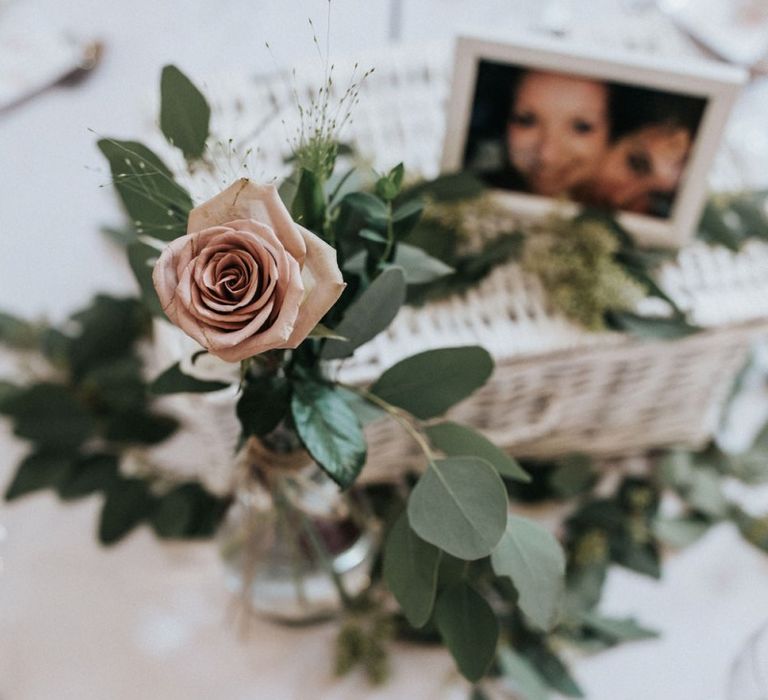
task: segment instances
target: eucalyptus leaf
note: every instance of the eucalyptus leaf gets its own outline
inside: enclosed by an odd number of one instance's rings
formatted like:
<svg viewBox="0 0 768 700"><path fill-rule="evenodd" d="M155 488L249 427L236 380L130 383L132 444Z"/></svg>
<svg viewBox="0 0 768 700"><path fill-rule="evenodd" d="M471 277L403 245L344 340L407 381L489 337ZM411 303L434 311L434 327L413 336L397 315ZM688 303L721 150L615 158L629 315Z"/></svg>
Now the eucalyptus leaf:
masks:
<svg viewBox="0 0 768 700"><path fill-rule="evenodd" d="M410 497L408 505L408 516L411 527L419 537L453 556L466 560L475 560L489 555L494 549L504 533L508 503L505 488L497 472L487 461L474 457L454 457L433 462L420 478Z"/></svg>
<svg viewBox="0 0 768 700"><path fill-rule="evenodd" d="M614 642L634 641L657 638L660 633L644 627L633 618L609 618L594 612L584 612L581 616L583 623L594 631Z"/></svg>
<svg viewBox="0 0 768 700"><path fill-rule="evenodd" d="M653 527L654 533L658 538L671 547L680 548L686 547L698 540L706 533L711 524L704 520L693 518L660 518L654 521Z"/></svg>
<svg viewBox="0 0 768 700"><path fill-rule="evenodd" d="M565 566L565 557L560 545L551 533L533 521L517 516L510 515L503 536L491 555L493 570L499 576L508 576L519 593L519 605L528 620L536 627L545 631L550 629L557 623L563 601Z"/></svg>
<svg viewBox="0 0 768 700"><path fill-rule="evenodd" d="M341 395L331 386L312 381L299 381L294 384L294 390L291 402L291 411L298 435L309 453L340 487L347 488L354 482L365 462L367 447L359 420Z"/></svg>
<svg viewBox="0 0 768 700"><path fill-rule="evenodd" d="M369 390L383 400L402 409L423 420L441 415L454 405L470 395L487 381L493 371L493 360L487 351L477 346L466 346L426 351L407 358L385 371Z"/></svg>
<svg viewBox="0 0 768 700"><path fill-rule="evenodd" d="M136 230L163 240L170 241L186 233L187 219L192 203L189 193L175 181L170 170L160 158L144 145L137 142L108 139L98 140L98 147L109 162L114 186Z"/></svg>
<svg viewBox="0 0 768 700"><path fill-rule="evenodd" d="M487 191L487 187L477 175L469 172L442 175L432 180L422 182L406 190L403 194L403 198L408 198L418 195L437 202L447 202L464 200L477 197Z"/></svg>
<svg viewBox="0 0 768 700"><path fill-rule="evenodd" d="M366 426L376 421L384 418L388 415L385 411L356 392L338 386L337 391L344 399L358 418L362 426Z"/></svg>
<svg viewBox="0 0 768 700"><path fill-rule="evenodd" d="M180 367L180 363L175 363L154 379L149 386L150 391L157 395L163 395L179 393L203 393L222 390L232 386L224 382L203 380L184 374Z"/></svg>
<svg viewBox="0 0 768 700"><path fill-rule="evenodd" d="M684 337L700 331L702 329L691 324L683 318L677 317L658 317L642 316L631 312L615 311L609 311L606 318L610 327L642 338L655 339L675 339Z"/></svg>
<svg viewBox="0 0 768 700"><path fill-rule="evenodd" d="M343 200L344 204L350 207L360 214L369 225L375 229L382 230L386 228L390 214L385 202L378 197L366 192L353 192L346 195Z"/></svg>
<svg viewBox="0 0 768 700"><path fill-rule="evenodd" d="M29 493L48 488L57 488L67 477L72 467L72 458L59 453L34 452L26 457L19 465L16 472L5 493L5 499L10 501Z"/></svg>
<svg viewBox="0 0 768 700"><path fill-rule="evenodd" d="M698 468L693 471L693 477L687 493L687 501L697 510L712 518L721 518L726 516L729 506L722 490L721 480L715 469L705 468Z"/></svg>
<svg viewBox="0 0 768 700"><path fill-rule="evenodd" d="M595 483L597 476L592 461L588 456L580 454L573 454L559 460L555 469L549 479L549 484L559 497L564 498L572 497L586 491Z"/></svg>
<svg viewBox="0 0 768 700"><path fill-rule="evenodd" d="M584 692L572 676L567 666L546 643L539 645L533 645L526 650L526 657L540 676L550 688L567 697L581 698L585 697Z"/></svg>
<svg viewBox="0 0 768 700"><path fill-rule="evenodd" d="M485 460L493 466L502 476L524 482L530 482L530 477L515 460L478 432L468 427L451 422L446 422L427 427L425 431L433 445L450 457L459 456L475 456Z"/></svg>
<svg viewBox="0 0 768 700"><path fill-rule="evenodd" d="M431 616L437 588L437 577L441 554L440 550L421 539L414 533L408 522L407 514L403 513L394 524L387 538L383 561L383 576L387 586L400 605L409 623L415 627L421 627L427 623Z"/></svg>
<svg viewBox="0 0 768 700"><path fill-rule="evenodd" d="M404 272L406 282L410 285L429 283L453 273L454 269L437 258L432 257L422 249L405 243L401 243L397 245L394 261L394 264L402 268Z"/></svg>
<svg viewBox="0 0 768 700"><path fill-rule="evenodd" d="M503 646L498 650L498 660L504 680L513 690L521 694L525 700L548 700L550 695L545 683L538 672L528 660L513 651L509 647Z"/></svg>
<svg viewBox="0 0 768 700"><path fill-rule="evenodd" d="M321 354L322 359L338 359L350 356L357 348L375 337L389 326L405 300L406 284L402 269L394 267L383 271L347 310L338 326L333 330L348 340L327 340Z"/></svg>
<svg viewBox="0 0 768 700"><path fill-rule="evenodd" d="M469 585L463 583L447 589L440 594L435 609L435 622L443 641L454 658L460 671L465 678L473 682L480 680L488 670L495 657L499 634L499 624L495 614L486 600Z"/></svg>
<svg viewBox="0 0 768 700"><path fill-rule="evenodd" d="M396 238L400 240L409 235L420 220L424 210L425 206L424 202L420 199L413 199L403 203L393 212L392 219L392 228Z"/></svg>
<svg viewBox="0 0 768 700"><path fill-rule="evenodd" d="M167 140L173 145L180 149L186 158L191 160L201 158L209 132L210 108L204 96L186 76L176 66L168 65L162 69L161 83L160 127Z"/></svg>

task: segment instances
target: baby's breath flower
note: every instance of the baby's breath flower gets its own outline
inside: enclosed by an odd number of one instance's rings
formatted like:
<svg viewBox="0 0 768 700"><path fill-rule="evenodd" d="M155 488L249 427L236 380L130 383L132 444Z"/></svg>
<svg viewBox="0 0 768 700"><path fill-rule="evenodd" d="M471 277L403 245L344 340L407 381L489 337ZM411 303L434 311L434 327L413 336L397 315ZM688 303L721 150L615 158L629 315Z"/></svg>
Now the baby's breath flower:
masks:
<svg viewBox="0 0 768 700"><path fill-rule="evenodd" d="M522 264L524 269L539 276L553 305L566 316L592 330L604 330L604 314L608 309L621 310L631 309L644 296L643 289L613 260L619 245L617 239L605 225L597 221L575 221L562 217L552 217L542 228L531 233L526 243Z"/></svg>

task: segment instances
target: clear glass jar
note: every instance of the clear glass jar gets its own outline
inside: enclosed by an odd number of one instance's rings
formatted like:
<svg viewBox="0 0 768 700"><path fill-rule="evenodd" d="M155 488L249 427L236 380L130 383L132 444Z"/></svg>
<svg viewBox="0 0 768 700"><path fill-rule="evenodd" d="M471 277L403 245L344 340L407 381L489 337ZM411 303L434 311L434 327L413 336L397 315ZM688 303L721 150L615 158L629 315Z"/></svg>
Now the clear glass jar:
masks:
<svg viewBox="0 0 768 700"><path fill-rule="evenodd" d="M297 449L289 434L282 433L271 451L256 443L249 445L234 501L219 533L219 545L226 572L228 588L242 596L246 605L259 614L277 621L296 624L325 619L341 610L344 596L354 597L368 587L376 548L376 537L364 508L354 493L344 492L313 462L307 453Z"/></svg>

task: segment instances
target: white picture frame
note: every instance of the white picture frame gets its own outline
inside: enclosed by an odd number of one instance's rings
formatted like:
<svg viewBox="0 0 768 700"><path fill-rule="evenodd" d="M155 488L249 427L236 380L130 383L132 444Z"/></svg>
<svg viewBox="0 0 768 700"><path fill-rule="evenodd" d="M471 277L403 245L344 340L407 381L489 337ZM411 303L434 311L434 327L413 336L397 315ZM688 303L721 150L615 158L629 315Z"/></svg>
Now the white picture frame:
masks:
<svg viewBox="0 0 768 700"><path fill-rule="evenodd" d="M448 110L441 171L449 173L468 169L465 161L476 97L476 90L481 62L505 66L512 70L562 74L618 86L640 88L664 97L668 93L702 100L702 110L678 184L669 195L669 210L664 215L616 211L617 218L641 246L676 248L686 243L692 237L708 192L708 172L718 148L729 113L748 75L743 69L714 62L663 58L632 53L570 46L556 39L505 36L495 37L484 35L461 35L456 41L453 78ZM494 188L501 200L522 217L539 219L553 210L577 212L585 203L520 191Z"/></svg>

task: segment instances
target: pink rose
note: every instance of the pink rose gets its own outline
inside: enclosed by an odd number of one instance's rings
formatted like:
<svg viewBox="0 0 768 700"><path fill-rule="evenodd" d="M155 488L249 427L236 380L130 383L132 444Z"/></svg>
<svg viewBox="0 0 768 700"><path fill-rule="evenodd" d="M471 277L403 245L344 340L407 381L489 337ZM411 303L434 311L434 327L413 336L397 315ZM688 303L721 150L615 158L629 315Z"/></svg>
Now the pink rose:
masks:
<svg viewBox="0 0 768 700"><path fill-rule="evenodd" d="M153 282L163 308L170 321L220 359L235 362L272 349L297 347L338 299L345 286L336 261L336 251L311 232L293 222L274 185L258 186L244 177L210 200L190 211L187 234L171 242L164 250L154 268Z"/></svg>

